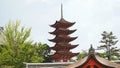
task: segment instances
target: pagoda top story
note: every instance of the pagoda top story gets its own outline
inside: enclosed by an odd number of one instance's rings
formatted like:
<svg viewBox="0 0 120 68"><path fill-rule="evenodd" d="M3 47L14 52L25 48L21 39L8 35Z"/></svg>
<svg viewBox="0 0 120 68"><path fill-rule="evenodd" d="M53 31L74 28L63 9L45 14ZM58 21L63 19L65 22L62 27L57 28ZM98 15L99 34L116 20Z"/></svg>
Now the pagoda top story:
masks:
<svg viewBox="0 0 120 68"><path fill-rule="evenodd" d="M55 22L55 24L49 26L56 28L62 27L63 28L68 28L75 24L75 22L69 22L67 21L63 18L59 19L61 20Z"/></svg>

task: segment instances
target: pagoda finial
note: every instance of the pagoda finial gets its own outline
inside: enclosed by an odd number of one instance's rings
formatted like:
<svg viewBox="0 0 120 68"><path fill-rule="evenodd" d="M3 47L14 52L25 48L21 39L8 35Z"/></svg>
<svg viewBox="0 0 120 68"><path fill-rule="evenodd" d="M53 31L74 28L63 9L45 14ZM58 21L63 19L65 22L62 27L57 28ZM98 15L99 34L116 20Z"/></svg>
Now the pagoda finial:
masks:
<svg viewBox="0 0 120 68"><path fill-rule="evenodd" d="M61 2L61 18L63 18L63 7Z"/></svg>
<svg viewBox="0 0 120 68"><path fill-rule="evenodd" d="M95 50L92 45L91 43L91 46L89 50L89 54L94 54Z"/></svg>

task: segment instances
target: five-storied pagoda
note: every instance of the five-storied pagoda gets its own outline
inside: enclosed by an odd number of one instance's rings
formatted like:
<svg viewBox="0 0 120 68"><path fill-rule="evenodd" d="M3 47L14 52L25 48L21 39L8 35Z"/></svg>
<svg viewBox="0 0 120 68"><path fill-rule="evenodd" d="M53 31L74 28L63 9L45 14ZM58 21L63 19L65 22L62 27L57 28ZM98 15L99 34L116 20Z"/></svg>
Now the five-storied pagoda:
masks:
<svg viewBox="0 0 120 68"><path fill-rule="evenodd" d="M69 35L76 31L77 30L69 30L68 28L75 24L75 22L70 22L66 21L63 17L63 13L62 4L61 7L61 19L60 20L55 22L55 24L51 25L50 26L56 29L55 30L55 31L49 33L55 35L55 38L53 39L48 40L51 41L55 43L55 46L53 47L51 47L51 49L56 51L55 54L51 55L51 59L52 57L55 61L56 62L69 62L70 59L75 56L79 54L80 53L73 53L69 51L77 46L79 45L73 45L69 43L77 38L78 37L70 37Z"/></svg>

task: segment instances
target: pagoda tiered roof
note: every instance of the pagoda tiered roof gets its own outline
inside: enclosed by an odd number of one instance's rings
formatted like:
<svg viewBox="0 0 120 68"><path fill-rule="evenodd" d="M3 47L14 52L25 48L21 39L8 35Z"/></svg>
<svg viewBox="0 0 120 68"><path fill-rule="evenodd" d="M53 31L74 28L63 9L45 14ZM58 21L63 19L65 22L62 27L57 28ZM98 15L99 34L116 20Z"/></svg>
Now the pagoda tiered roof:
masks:
<svg viewBox="0 0 120 68"><path fill-rule="evenodd" d="M54 39L48 40L50 41L58 43L59 42L70 42L76 39L78 37L73 37L61 35L59 35L58 37L57 35Z"/></svg>
<svg viewBox="0 0 120 68"><path fill-rule="evenodd" d="M72 26L72 25L76 23L74 22L69 22L65 20L63 19L65 18L61 18L58 22L57 20L56 23L52 25L50 25L51 27L58 28L68 28Z"/></svg>
<svg viewBox="0 0 120 68"><path fill-rule="evenodd" d="M48 33L55 35L55 38L53 39L48 40L51 41L55 43L56 43L54 47L52 47L50 48L56 51L56 53L50 56L56 60L54 61L60 62L62 59L64 63L65 62L66 62L70 60L70 58L75 56L79 54L78 53L74 53L70 52L70 49L72 49L78 46L79 45L72 45L68 43L76 39L78 37L70 37L69 34L71 34L77 30L69 30L68 28L72 26L74 23L75 25L75 22L71 23L73 22L69 22L65 20L62 18L58 21L56 21L56 23L50 26L55 28L55 31L51 32Z"/></svg>
<svg viewBox="0 0 120 68"><path fill-rule="evenodd" d="M76 30L71 30L62 28L58 28L60 29L57 29L53 32L49 32L50 34L57 35L61 35L62 34L67 35L71 34L77 30L75 29Z"/></svg>
<svg viewBox="0 0 120 68"><path fill-rule="evenodd" d="M65 57L70 59L70 58L75 56L79 54L80 53L75 53L69 52L65 51L67 52L61 51L57 52L55 54L51 55L51 57L57 59L61 59Z"/></svg>
<svg viewBox="0 0 120 68"><path fill-rule="evenodd" d="M78 45L65 44L57 44L53 47L50 48L57 51L58 50L65 49L69 51L69 50L74 48L78 46Z"/></svg>

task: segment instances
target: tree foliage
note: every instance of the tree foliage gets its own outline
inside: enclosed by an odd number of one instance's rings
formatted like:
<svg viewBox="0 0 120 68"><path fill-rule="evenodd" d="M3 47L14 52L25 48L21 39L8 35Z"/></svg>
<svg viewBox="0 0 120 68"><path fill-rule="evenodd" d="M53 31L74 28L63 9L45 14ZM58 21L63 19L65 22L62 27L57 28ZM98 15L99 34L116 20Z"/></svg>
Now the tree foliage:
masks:
<svg viewBox="0 0 120 68"><path fill-rule="evenodd" d="M24 63L37 62L35 63L39 62L43 62L45 60L44 57L49 53L48 48L49 48L47 44L43 44L35 45L37 44L32 42L34 41L29 40L30 32L31 32L31 28L26 28L24 27L20 28L19 25L20 27L20 23L19 21L15 21L17 22L15 23L11 21L8 23L9 24L5 26L4 34L0 34L3 40L3 45L0 46L0 68L24 68L25 63L24 65Z"/></svg>
<svg viewBox="0 0 120 68"><path fill-rule="evenodd" d="M77 56L77 60L80 60L84 58L87 54L88 53L84 50Z"/></svg>
<svg viewBox="0 0 120 68"><path fill-rule="evenodd" d="M40 57L43 57L44 59L43 63L44 62L51 62L50 55L49 56L50 52L50 49L48 45L47 44L43 44L39 42L40 43L35 43L34 45L38 53L39 58Z"/></svg>
<svg viewBox="0 0 120 68"><path fill-rule="evenodd" d="M109 60L113 59L111 58L115 56L118 57L120 56L119 52L120 50L120 49L118 49L115 45L118 41L116 37L117 36L114 36L112 32L109 32L109 33L105 31L101 34L102 36L102 40L100 42L102 45L99 46L98 49L103 50L104 50L105 54L104 52L104 57L105 57Z"/></svg>

